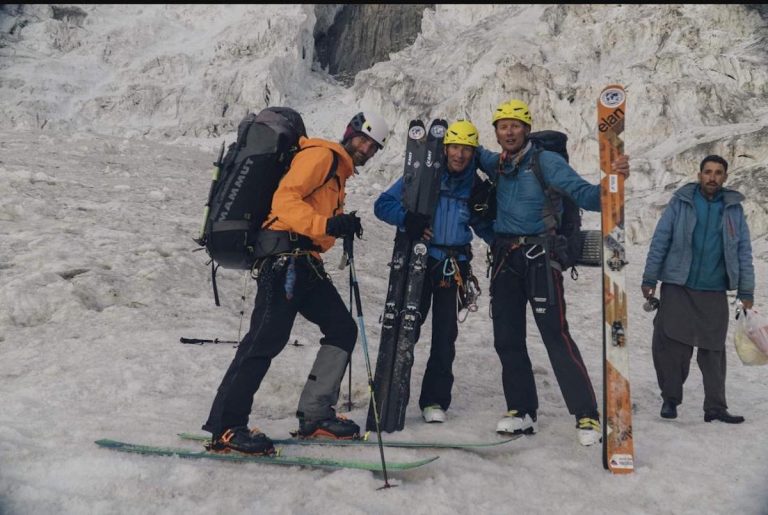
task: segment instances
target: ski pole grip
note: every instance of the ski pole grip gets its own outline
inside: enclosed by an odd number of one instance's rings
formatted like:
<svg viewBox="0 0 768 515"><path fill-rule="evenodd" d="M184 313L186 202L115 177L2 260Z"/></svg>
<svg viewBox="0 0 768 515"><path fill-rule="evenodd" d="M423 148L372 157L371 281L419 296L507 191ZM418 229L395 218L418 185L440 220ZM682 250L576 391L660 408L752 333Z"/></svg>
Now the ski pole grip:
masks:
<svg viewBox="0 0 768 515"><path fill-rule="evenodd" d="M205 340L197 339L193 339L189 338L181 337L180 342L184 344L202 344L206 342Z"/></svg>

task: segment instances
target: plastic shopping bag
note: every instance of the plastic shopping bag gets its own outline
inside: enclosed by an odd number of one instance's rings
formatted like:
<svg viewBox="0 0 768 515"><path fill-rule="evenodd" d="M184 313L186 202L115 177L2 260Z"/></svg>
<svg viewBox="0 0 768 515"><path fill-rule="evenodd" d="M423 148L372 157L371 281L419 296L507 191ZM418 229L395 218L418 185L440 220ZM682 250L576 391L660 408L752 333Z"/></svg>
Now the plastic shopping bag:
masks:
<svg viewBox="0 0 768 515"><path fill-rule="evenodd" d="M768 318L751 309L745 310L745 311L746 332L751 341L765 354L768 355Z"/></svg>
<svg viewBox="0 0 768 515"><path fill-rule="evenodd" d="M763 365L768 363L768 354L764 352L754 339L768 344L768 322L753 310L740 310L737 314L737 326L734 332L734 341L737 354L744 365Z"/></svg>

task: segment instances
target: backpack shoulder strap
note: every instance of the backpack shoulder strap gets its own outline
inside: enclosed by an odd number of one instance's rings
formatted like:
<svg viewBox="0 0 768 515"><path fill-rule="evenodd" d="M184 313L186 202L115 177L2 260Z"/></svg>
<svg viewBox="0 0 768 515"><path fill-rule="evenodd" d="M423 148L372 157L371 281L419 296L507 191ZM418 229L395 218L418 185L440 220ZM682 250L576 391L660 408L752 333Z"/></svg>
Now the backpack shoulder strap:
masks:
<svg viewBox="0 0 768 515"><path fill-rule="evenodd" d="M340 181L337 175L338 165L338 160L339 158L337 153L331 150L333 157L332 163L330 168L325 178L321 184L315 188L308 194L303 198L307 198L313 194L317 191L333 178L336 178L340 188Z"/></svg>
<svg viewBox="0 0 768 515"><path fill-rule="evenodd" d="M537 145L533 150L531 158L531 167L534 174L541 186L545 193L548 193L548 186L545 181L541 170L540 163L540 155L543 149Z"/></svg>
<svg viewBox="0 0 768 515"><path fill-rule="evenodd" d="M336 178L340 189L340 181L337 176L338 162L338 156L336 152L332 151L333 156L333 160L330 168L325 178L321 184L315 188L308 194L303 197L304 200L309 197L317 191L322 187L329 181L335 177ZM268 228L279 219L275 217L270 220L263 227L264 229Z"/></svg>
<svg viewBox="0 0 768 515"><path fill-rule="evenodd" d="M541 169L539 159L542 149L538 146L533 150L531 166L533 172L542 188L547 206L544 212L544 222L547 230L555 230L560 224L560 213L556 210L550 194L551 190L545 181Z"/></svg>

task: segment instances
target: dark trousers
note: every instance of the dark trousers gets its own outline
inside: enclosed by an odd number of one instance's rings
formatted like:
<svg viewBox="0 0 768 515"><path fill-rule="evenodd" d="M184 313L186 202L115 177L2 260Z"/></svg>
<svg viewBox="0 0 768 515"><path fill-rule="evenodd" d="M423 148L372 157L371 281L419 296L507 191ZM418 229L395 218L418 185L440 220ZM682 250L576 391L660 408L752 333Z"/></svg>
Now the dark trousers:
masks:
<svg viewBox="0 0 768 515"><path fill-rule="evenodd" d="M432 335L430 353L422 383L419 405L422 410L427 406L437 404L445 411L449 408L451 401L451 392L454 379L452 365L455 358L455 344L458 334L457 307L458 286L452 273L452 264L429 257L428 262L429 272L424 284L420 306L423 324L432 304ZM466 281L468 274L468 261L457 261L462 281ZM421 323L416 336L417 341L420 333Z"/></svg>
<svg viewBox="0 0 768 515"><path fill-rule="evenodd" d="M287 262L274 257L267 258L261 269L258 280L258 288L249 331L242 340L232 361L219 387L207 421L202 428L217 436L230 427L247 425L253 402L253 398L269 368L272 360L282 351L287 343L297 314L318 325L324 335L319 344L336 346L348 353L352 353L357 337L357 326L335 287L325 273L320 262L309 256L295 257L295 281L290 300L286 286Z"/></svg>
<svg viewBox="0 0 768 515"><path fill-rule="evenodd" d="M548 294L547 269L544 255L529 260L525 254L531 250L531 246L522 246L505 253L495 253L494 275L491 282L491 305L494 335L494 345L502 365L502 382L508 410L535 413L538 408L538 397L531 363L526 346L526 307L529 302L533 310L533 314L569 412L575 415L587 415L596 417L598 413L595 394L586 368L578 348L570 335L567 321L561 272L554 268L550 269L554 298L551 303ZM539 246L530 255L536 255Z"/></svg>
<svg viewBox="0 0 768 515"><path fill-rule="evenodd" d="M677 404L681 404L683 399L683 385L688 376L694 347L666 337L661 329L655 322L652 343L652 352L654 365L662 397ZM727 410L725 392L726 364L726 355L725 350L710 350L697 348L697 362L702 374L705 396L703 407L705 411Z"/></svg>

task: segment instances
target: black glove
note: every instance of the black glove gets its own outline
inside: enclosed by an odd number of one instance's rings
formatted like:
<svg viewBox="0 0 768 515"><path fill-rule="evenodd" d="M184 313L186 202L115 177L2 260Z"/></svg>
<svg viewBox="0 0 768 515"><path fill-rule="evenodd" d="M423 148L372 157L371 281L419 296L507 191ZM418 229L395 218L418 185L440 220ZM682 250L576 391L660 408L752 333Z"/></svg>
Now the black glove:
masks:
<svg viewBox="0 0 768 515"><path fill-rule="evenodd" d="M479 216L481 219L493 221L496 217L496 187L494 183L487 179L483 178L476 174L475 180L469 197L470 216L475 217Z"/></svg>
<svg viewBox="0 0 768 515"><path fill-rule="evenodd" d="M356 214L354 211L348 214L338 214L328 219L326 227L326 233L331 236L339 238L340 237L351 237L357 235L359 239L362 234L362 227L360 218Z"/></svg>
<svg viewBox="0 0 768 515"><path fill-rule="evenodd" d="M429 224L430 218L428 215L407 211L405 217L404 226L405 224L405 232L411 240L421 239L425 231Z"/></svg>

